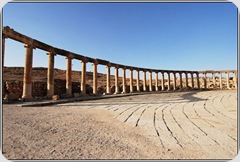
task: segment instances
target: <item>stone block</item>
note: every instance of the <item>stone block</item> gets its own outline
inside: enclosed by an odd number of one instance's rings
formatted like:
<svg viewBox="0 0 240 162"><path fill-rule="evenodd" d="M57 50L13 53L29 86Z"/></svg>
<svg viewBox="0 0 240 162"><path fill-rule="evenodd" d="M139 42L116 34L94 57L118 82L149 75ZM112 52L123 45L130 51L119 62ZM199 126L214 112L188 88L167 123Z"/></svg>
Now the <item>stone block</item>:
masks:
<svg viewBox="0 0 240 162"><path fill-rule="evenodd" d="M59 100L59 95L53 95L52 98L52 100Z"/></svg>

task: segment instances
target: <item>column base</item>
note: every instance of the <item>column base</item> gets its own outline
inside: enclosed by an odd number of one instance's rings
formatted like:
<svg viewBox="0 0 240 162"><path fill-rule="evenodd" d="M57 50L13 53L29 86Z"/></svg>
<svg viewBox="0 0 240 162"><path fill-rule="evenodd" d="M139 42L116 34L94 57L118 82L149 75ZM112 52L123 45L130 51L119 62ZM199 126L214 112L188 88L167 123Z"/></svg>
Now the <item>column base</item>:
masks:
<svg viewBox="0 0 240 162"><path fill-rule="evenodd" d="M86 96L88 94L84 93L80 93L80 96Z"/></svg>
<svg viewBox="0 0 240 162"><path fill-rule="evenodd" d="M71 94L66 94L65 96L66 98L70 98L74 96Z"/></svg>
<svg viewBox="0 0 240 162"><path fill-rule="evenodd" d="M22 96L21 100L24 101L32 101L33 99L33 97L31 96Z"/></svg>
<svg viewBox="0 0 240 162"><path fill-rule="evenodd" d="M113 93L103 93L103 95L111 95Z"/></svg>

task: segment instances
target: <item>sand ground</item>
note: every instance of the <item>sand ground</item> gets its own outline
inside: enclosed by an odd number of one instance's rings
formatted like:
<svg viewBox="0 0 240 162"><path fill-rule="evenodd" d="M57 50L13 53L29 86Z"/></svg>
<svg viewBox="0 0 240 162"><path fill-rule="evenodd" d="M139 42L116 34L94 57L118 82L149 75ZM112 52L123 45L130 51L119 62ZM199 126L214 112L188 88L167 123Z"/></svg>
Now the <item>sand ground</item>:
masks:
<svg viewBox="0 0 240 162"><path fill-rule="evenodd" d="M237 145L237 91L228 90L230 91L199 91L167 93L151 94L99 100L69 103L43 107L21 107L15 104L4 104L2 114L3 119L2 136L2 152L5 157L10 160L35 159L33 160L65 159L69 160L80 159L228 159L234 159L238 152Z"/></svg>

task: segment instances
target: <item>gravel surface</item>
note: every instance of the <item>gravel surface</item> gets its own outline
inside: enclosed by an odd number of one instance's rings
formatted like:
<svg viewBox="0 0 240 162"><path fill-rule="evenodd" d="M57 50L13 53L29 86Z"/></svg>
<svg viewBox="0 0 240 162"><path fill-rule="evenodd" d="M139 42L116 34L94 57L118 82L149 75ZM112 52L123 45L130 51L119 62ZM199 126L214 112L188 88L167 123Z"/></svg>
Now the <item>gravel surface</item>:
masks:
<svg viewBox="0 0 240 162"><path fill-rule="evenodd" d="M233 159L237 154L237 91L206 91L204 92L187 92L165 93L143 95L72 103L61 104L45 107L22 107L12 104L3 104L3 126L2 130L3 134L3 154L8 160L37 159L45 160L56 159L62 160L87 159Z"/></svg>

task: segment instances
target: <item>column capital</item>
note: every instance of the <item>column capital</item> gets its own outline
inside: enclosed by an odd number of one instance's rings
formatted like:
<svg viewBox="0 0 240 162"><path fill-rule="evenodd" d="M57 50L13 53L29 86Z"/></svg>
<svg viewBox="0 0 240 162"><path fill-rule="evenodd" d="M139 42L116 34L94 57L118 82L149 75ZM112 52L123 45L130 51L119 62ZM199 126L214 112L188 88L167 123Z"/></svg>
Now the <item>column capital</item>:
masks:
<svg viewBox="0 0 240 162"><path fill-rule="evenodd" d="M71 53L69 53L66 57L66 59L71 59L75 56Z"/></svg>
<svg viewBox="0 0 240 162"><path fill-rule="evenodd" d="M54 48L52 48L48 50L46 54L49 55L54 55L55 57L56 54L54 50Z"/></svg>
<svg viewBox="0 0 240 162"><path fill-rule="evenodd" d="M30 39L29 42L24 44L24 47L27 48L31 48L36 49L35 44L33 39Z"/></svg>
<svg viewBox="0 0 240 162"><path fill-rule="evenodd" d="M111 67L111 63L110 63L106 64L107 69L109 67Z"/></svg>
<svg viewBox="0 0 240 162"><path fill-rule="evenodd" d="M7 39L8 38L7 35L3 34L2 35L2 39Z"/></svg>
<svg viewBox="0 0 240 162"><path fill-rule="evenodd" d="M134 68L131 68L128 70L133 71L134 71Z"/></svg>
<svg viewBox="0 0 240 162"><path fill-rule="evenodd" d="M37 48L32 44L24 44L25 49L26 48L30 48L35 49Z"/></svg>
<svg viewBox="0 0 240 162"><path fill-rule="evenodd" d="M87 63L88 61L86 57L85 57L81 59L81 62Z"/></svg>
<svg viewBox="0 0 240 162"><path fill-rule="evenodd" d="M97 65L98 65L99 62L96 60L95 59L92 63L92 64Z"/></svg>

